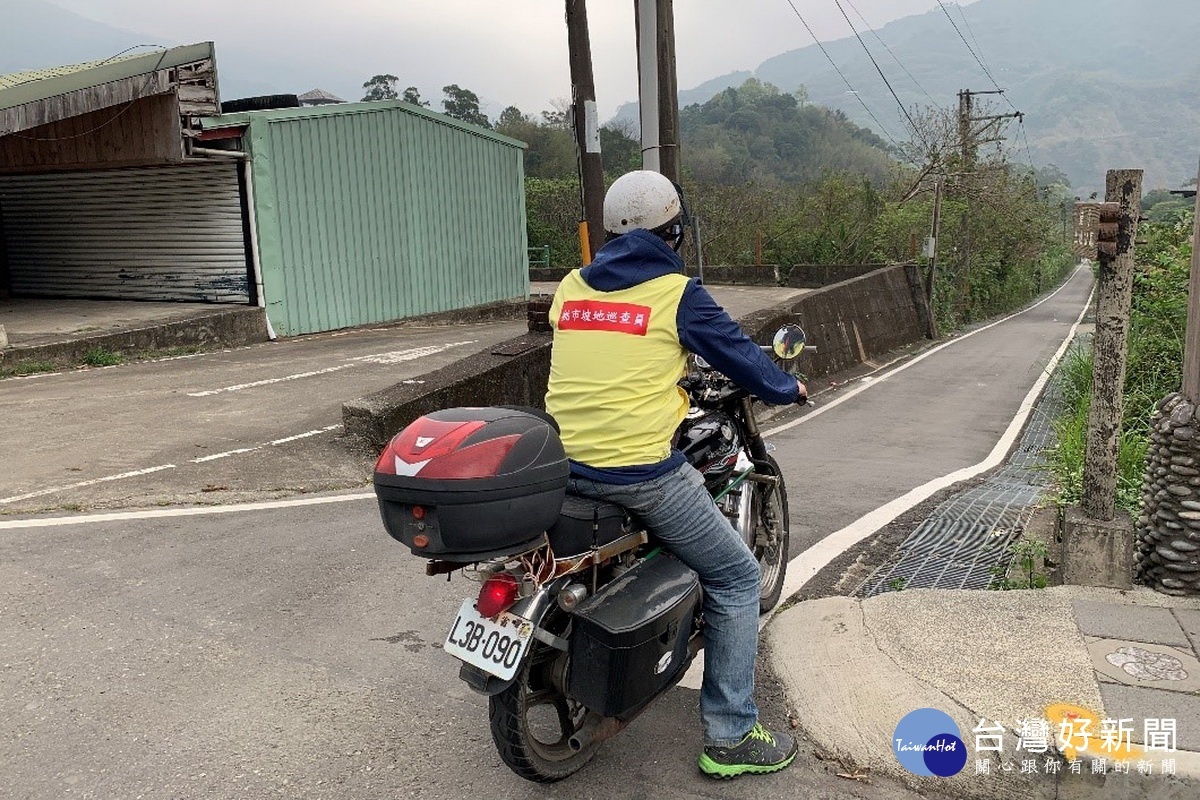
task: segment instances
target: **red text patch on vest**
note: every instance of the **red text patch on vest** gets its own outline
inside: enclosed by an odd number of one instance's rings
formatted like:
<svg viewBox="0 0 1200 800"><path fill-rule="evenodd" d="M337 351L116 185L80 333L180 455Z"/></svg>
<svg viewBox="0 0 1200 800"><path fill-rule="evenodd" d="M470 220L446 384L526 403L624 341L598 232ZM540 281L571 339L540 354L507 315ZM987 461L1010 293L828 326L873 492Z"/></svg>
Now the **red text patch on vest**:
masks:
<svg viewBox="0 0 1200 800"><path fill-rule="evenodd" d="M591 330L620 332L641 336L646 335L650 319L651 307L641 305L593 300L572 300L564 303L558 321L558 329L563 330Z"/></svg>

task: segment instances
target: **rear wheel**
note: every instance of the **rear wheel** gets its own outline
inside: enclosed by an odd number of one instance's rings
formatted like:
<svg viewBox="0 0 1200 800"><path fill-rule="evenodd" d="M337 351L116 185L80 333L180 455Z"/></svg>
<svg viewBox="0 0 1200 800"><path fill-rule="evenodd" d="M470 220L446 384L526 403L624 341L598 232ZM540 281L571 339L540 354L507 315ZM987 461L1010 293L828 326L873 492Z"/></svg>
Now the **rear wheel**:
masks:
<svg viewBox="0 0 1200 800"><path fill-rule="evenodd" d="M513 685L490 698L489 711L492 735L501 759L520 777L537 782L554 782L570 776L583 767L598 752L601 742L591 741L576 751L568 741L583 725L588 710L565 695L568 654L536 640Z"/></svg>
<svg viewBox="0 0 1200 800"><path fill-rule="evenodd" d="M789 520L786 490L781 470L774 459L768 455L767 460L771 475L777 479L775 485L754 482L752 492L751 516L753 540L752 549L760 567L761 576L760 593L760 613L766 613L777 605L781 596L787 569L789 542Z"/></svg>

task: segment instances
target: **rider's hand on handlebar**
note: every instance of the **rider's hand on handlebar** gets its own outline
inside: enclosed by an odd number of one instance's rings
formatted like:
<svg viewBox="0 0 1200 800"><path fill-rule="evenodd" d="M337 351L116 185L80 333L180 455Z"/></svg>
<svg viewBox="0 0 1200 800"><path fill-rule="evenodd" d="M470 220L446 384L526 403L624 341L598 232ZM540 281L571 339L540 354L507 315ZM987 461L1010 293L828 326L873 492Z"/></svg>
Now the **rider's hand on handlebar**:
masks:
<svg viewBox="0 0 1200 800"><path fill-rule="evenodd" d="M796 402L799 405L805 405L808 400L807 386L797 378L798 390L798 398Z"/></svg>

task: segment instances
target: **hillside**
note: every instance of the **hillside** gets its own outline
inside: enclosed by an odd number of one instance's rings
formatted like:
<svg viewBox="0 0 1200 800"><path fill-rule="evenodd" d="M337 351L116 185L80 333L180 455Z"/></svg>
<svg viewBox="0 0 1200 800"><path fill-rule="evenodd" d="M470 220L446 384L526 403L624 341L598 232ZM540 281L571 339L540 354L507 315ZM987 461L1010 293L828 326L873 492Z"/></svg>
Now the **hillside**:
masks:
<svg viewBox="0 0 1200 800"><path fill-rule="evenodd" d="M1200 31L1194 0L1154 0L1141 7L1113 0L980 0L965 7L945 3L958 32L941 9L893 21L876 32L860 31L863 40L905 106L957 109L957 92L1006 89L1004 97L978 98L995 113L1024 112L1024 136L1016 124L1005 128L1011 160L1056 165L1069 176L1077 193L1102 192L1105 169L1135 167L1146 169L1146 186L1175 188L1196 177L1197 149L1194 133L1200 123L1200 53L1194 46ZM813 44L766 59L752 73L740 72L718 78L680 94L681 105L704 102L725 88L740 85L750 75L791 92L804 85L810 102L842 110L852 122L898 140L908 139L900 109L854 35L824 45L829 58ZM636 107L629 103L617 115L635 121ZM863 108L864 103L887 130L882 132ZM964 39L984 63L977 63ZM836 63L845 81L829 63Z"/></svg>

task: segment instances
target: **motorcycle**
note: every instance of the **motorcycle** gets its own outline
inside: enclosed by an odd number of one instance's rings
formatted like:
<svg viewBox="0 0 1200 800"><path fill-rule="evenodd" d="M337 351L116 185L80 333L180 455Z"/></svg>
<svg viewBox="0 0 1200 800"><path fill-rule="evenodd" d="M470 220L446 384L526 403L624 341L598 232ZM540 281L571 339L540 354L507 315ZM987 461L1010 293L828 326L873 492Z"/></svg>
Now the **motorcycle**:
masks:
<svg viewBox="0 0 1200 800"><path fill-rule="evenodd" d="M427 575L460 573L481 583L477 596L463 599L442 649L460 661L459 678L488 697L491 732L500 757L517 775L535 782L553 782L571 776L592 759L600 747L682 677L703 645L702 592L697 576L656 542L652 534L620 506L566 494L567 463L553 418L533 408L450 408L419 418L394 437L380 455L373 482L386 531L427 561ZM760 612L767 612L779 602L786 574L789 531L787 496L782 473L760 433L750 394L698 358L680 384L689 396L691 408L677 434L676 446L702 475L713 499L757 558L761 569ZM779 329L768 351L792 364L805 348L804 330L793 324Z"/></svg>

